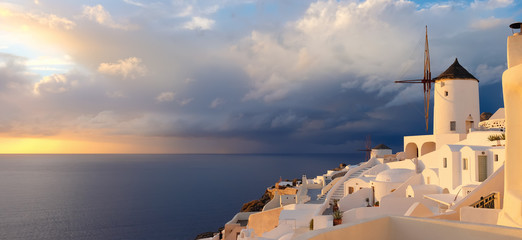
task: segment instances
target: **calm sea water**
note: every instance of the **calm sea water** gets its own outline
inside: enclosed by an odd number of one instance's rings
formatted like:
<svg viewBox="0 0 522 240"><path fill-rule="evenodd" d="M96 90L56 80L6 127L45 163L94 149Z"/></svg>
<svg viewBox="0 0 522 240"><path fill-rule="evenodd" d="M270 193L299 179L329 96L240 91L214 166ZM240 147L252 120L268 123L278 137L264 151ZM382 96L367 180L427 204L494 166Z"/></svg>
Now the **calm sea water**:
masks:
<svg viewBox="0 0 522 240"><path fill-rule="evenodd" d="M359 155L0 155L0 239L47 240L68 239L91 240L116 239L194 239L198 233L216 230L234 216L239 210L244 202L259 198L267 187L274 184L280 177L289 179L298 178L305 174L310 178L337 166L341 163L352 164L359 162Z"/></svg>

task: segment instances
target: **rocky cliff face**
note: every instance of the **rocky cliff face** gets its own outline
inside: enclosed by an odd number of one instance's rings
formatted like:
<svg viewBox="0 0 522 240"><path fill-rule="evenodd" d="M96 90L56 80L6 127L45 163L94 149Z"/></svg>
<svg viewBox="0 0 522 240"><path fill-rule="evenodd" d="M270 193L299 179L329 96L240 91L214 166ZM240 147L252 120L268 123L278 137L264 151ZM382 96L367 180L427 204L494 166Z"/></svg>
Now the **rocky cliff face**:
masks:
<svg viewBox="0 0 522 240"><path fill-rule="evenodd" d="M251 212L262 211L263 208L273 197L272 193L268 191L264 191L266 192L260 197L262 198L255 200L253 200L244 204L241 209L240 212Z"/></svg>
<svg viewBox="0 0 522 240"><path fill-rule="evenodd" d="M488 112L485 112L481 113L480 117L480 121L484 121L489 119L493 114Z"/></svg>

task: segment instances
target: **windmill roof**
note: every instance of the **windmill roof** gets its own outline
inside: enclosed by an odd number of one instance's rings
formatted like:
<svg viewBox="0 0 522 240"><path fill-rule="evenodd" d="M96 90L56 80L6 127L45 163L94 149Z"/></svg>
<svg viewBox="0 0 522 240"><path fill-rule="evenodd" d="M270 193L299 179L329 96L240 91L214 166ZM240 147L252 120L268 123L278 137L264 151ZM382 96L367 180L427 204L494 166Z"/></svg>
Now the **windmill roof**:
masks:
<svg viewBox="0 0 522 240"><path fill-rule="evenodd" d="M371 149L392 149L387 146L383 144L380 144Z"/></svg>
<svg viewBox="0 0 522 240"><path fill-rule="evenodd" d="M480 81L476 78L463 67L459 63L457 58L456 58L454 63L445 71L433 80L450 79L469 79L478 81Z"/></svg>

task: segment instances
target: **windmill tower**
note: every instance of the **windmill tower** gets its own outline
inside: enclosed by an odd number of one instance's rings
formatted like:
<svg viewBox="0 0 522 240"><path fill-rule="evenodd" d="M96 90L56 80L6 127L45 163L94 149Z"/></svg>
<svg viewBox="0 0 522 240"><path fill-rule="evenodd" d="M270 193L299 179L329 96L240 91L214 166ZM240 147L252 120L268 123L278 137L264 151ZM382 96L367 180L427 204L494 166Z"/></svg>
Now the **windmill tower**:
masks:
<svg viewBox="0 0 522 240"><path fill-rule="evenodd" d="M445 71L434 79L435 83L434 100L434 134L449 134L458 133L463 134L467 133L470 128L476 128L480 122L479 99L479 88L478 86L479 80L469 73L465 68L461 66L456 58L454 63Z"/></svg>
<svg viewBox="0 0 522 240"><path fill-rule="evenodd" d="M449 134L458 133L462 134L467 133L470 128L476 128L480 120L478 85L478 80L463 67L460 64L457 59L449 68L440 75L434 79L431 78L431 72L427 28L426 26L426 33L424 65L424 75L423 79L395 81L397 83L422 83L424 90L424 104L426 131L429 132L429 115L430 101L432 85L435 85L434 102L434 113L433 134Z"/></svg>

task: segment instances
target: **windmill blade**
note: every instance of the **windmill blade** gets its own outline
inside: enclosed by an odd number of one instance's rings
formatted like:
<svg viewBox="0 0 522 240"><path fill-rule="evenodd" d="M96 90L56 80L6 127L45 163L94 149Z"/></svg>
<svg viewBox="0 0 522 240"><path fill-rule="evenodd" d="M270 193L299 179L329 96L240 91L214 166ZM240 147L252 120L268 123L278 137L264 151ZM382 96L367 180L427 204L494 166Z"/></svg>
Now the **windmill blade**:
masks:
<svg viewBox="0 0 522 240"><path fill-rule="evenodd" d="M366 160L369 160L371 153L370 155L371 151L371 137L369 134L366 139L365 146L367 148L363 149L357 149L357 151L362 151L366 152Z"/></svg>
<svg viewBox="0 0 522 240"><path fill-rule="evenodd" d="M432 82L435 82L431 78L431 72L430 59L428 39L427 25L426 28L425 46L424 57L424 64L423 79L405 80L395 81L395 83L423 83L424 104L426 129L426 132L429 132L429 111L430 101Z"/></svg>
<svg viewBox="0 0 522 240"><path fill-rule="evenodd" d="M403 80L393 81L396 83L423 83L424 80L422 79L416 79L414 80Z"/></svg>

